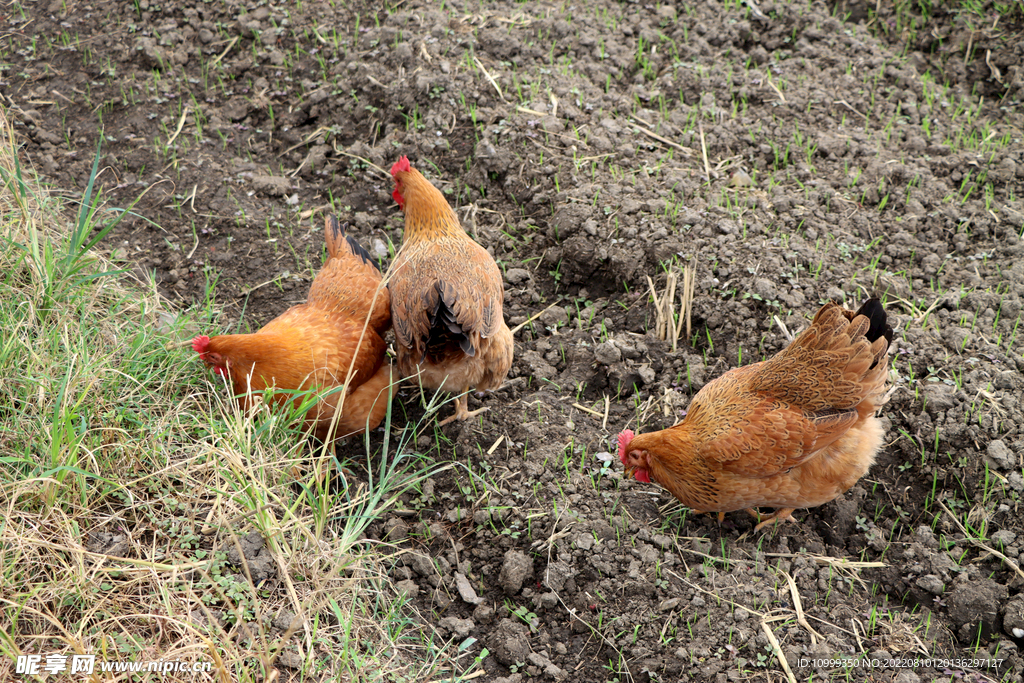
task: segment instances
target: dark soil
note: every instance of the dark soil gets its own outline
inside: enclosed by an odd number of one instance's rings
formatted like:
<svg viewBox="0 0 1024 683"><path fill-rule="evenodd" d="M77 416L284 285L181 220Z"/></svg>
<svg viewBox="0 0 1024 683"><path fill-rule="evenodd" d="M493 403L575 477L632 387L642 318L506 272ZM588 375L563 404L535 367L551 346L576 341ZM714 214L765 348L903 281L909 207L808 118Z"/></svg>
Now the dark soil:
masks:
<svg viewBox="0 0 1024 683"><path fill-rule="evenodd" d="M1024 241L1024 42L1021 14L973 16L940 9L918 27L877 3L762 3L763 21L740 3L712 2L658 6L602 0L572 6L548 2L402 2L387 10L360 3L95 2L9 5L1 76L5 105L24 135L25 157L64 195L84 188L99 139L104 197L136 211L105 242L109 252L182 306L207 305L214 314L209 332L257 327L304 297L321 262L323 213L335 210L370 251L386 256L404 228L384 170L403 153L443 188L474 236L494 254L506 276L506 316L513 326L544 310L517 334L516 361L505 388L472 404L491 406L481 420L447 426L418 446L459 464L370 530L410 551L396 556L392 578L443 637L469 643L467 662L487 648L482 680L683 681L783 680L765 623L800 681L818 672L848 679L822 660L863 656L879 660L848 667L850 680L1018 680L1024 667L1024 576L1021 572L1024 429ZM621 428L660 429L678 420L693 393L727 369L772 355L786 344L778 322L797 332L828 298L856 306L871 292L884 295L895 327L894 392L883 413L888 440L870 474L837 502L796 513L800 523L759 535L746 515L693 516L659 488L622 480L612 441ZM656 338L648 275L661 293L668 271L693 263L697 271L691 333L673 344ZM419 395L406 391L398 399L416 416Z"/></svg>

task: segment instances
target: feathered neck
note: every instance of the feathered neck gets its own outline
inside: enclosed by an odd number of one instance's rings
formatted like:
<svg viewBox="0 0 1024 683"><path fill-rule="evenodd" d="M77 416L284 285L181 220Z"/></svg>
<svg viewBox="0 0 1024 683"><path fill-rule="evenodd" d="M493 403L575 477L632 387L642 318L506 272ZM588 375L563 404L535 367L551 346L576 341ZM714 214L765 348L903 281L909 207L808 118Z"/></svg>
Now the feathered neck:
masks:
<svg viewBox="0 0 1024 683"><path fill-rule="evenodd" d="M295 338L289 338L278 332L259 331L254 333L246 334L225 335L211 339L210 350L216 351L230 360L238 362L247 361L257 361L262 362L271 361L287 353L294 352L296 342Z"/></svg>
<svg viewBox="0 0 1024 683"><path fill-rule="evenodd" d="M465 232L453 210L444 195L416 170L410 169L394 173L396 184L394 195L405 214L405 229L403 237L403 244L420 240L433 240L447 236L465 236Z"/></svg>

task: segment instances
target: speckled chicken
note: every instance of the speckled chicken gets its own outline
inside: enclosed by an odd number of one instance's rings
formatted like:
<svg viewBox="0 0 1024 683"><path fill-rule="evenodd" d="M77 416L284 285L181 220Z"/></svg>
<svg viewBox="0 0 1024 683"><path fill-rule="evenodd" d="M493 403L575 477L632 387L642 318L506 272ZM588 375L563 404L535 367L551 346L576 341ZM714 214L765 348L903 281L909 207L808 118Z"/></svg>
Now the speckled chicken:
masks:
<svg viewBox="0 0 1024 683"><path fill-rule="evenodd" d="M794 509L819 506L843 494L868 472L883 441L883 429L875 413L887 398L888 352L893 333L880 300L872 297L856 313L834 303L824 304L808 327L788 347L768 360L729 371L704 387L693 399L683 421L665 430L637 435L626 429L619 436L619 455L628 475L645 482L655 481L696 512L719 512L720 521L726 512L745 509L760 520L757 530L774 521L793 521ZM754 507L776 507L774 514L760 518Z"/></svg>
<svg viewBox="0 0 1024 683"><path fill-rule="evenodd" d="M397 365L402 376L426 388L459 394L455 414L439 424L466 419L487 409L469 411L467 391L472 388L483 391L500 388L513 361L513 337L503 318L503 284L500 270L488 252L467 235L445 197L403 157L390 168L395 184L393 197L405 214L405 228L402 246L394 262L389 283L392 319L396 337Z"/></svg>

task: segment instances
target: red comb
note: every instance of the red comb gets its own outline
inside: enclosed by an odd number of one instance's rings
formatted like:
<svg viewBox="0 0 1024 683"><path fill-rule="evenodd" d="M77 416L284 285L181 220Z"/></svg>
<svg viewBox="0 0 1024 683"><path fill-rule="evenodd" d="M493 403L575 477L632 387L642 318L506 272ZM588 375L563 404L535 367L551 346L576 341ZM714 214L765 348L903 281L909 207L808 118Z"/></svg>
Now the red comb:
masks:
<svg viewBox="0 0 1024 683"><path fill-rule="evenodd" d="M390 172L393 177L399 172L407 171L411 170L411 166L409 161L407 157L403 155L398 161L394 163L390 170Z"/></svg>
<svg viewBox="0 0 1024 683"><path fill-rule="evenodd" d="M627 457L627 449L634 436L634 431L627 429L621 432L618 437L619 449L619 459L625 466Z"/></svg>
<svg viewBox="0 0 1024 683"><path fill-rule="evenodd" d="M192 341L192 347L195 352L202 354L207 352L210 339L205 335L201 335L195 337Z"/></svg>

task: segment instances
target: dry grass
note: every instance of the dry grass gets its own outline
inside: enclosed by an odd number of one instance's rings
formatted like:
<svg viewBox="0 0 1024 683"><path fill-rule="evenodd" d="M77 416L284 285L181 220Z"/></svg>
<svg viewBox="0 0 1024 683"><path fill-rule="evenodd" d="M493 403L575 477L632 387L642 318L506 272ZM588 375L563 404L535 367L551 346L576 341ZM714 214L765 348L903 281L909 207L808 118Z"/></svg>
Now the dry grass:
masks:
<svg viewBox="0 0 1024 683"><path fill-rule="evenodd" d="M694 293L695 265L691 264L678 270L671 268L667 271L665 288L659 297L653 280L647 275L649 290L656 312L656 325L655 334L659 339L671 341L673 353L677 350L678 342L685 325L687 339L691 333L692 302ZM680 301L678 311L676 311L675 300L678 291Z"/></svg>
<svg viewBox="0 0 1024 683"><path fill-rule="evenodd" d="M290 420L261 406L248 416L200 371L191 353L173 342L193 335L188 314L177 315L150 287L134 286L119 275L90 277L108 266L96 255L69 253L67 206L36 186L17 162L13 131L0 114L0 230L4 238L0 252L0 436L0 680L13 680L16 656L94 654L98 660L136 662L155 660L211 663L210 672L169 674L159 680L218 681L269 681L301 674L304 680L420 680L453 669L444 648L418 627L402 597L396 595L385 573L379 546L364 537L366 526L424 474L419 459L404 452L413 430L362 455L370 474L368 484L348 478L332 455L319 450L311 457L304 437L286 426ZM265 540L262 552L238 552L253 531ZM96 680L132 680L131 674L97 674ZM111 215L97 199L95 221Z"/></svg>

